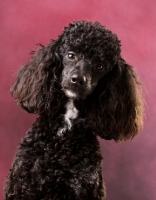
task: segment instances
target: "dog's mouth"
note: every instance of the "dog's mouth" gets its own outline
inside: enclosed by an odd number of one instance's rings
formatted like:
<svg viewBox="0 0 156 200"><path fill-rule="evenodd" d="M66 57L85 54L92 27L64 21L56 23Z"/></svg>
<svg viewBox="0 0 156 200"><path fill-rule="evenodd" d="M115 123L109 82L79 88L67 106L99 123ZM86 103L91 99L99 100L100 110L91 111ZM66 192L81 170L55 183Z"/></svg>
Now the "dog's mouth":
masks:
<svg viewBox="0 0 156 200"><path fill-rule="evenodd" d="M70 98L73 98L74 99L78 97L77 93L70 89L67 89L63 88L63 90L66 96Z"/></svg>
<svg viewBox="0 0 156 200"><path fill-rule="evenodd" d="M81 99L85 99L87 95L88 95L92 92L88 89L90 88L84 87L73 86L69 84L64 84L66 83L62 84L62 90L66 96L72 99L78 100Z"/></svg>
<svg viewBox="0 0 156 200"><path fill-rule="evenodd" d="M63 87L62 89L66 96L72 99L76 99L76 100L80 99L84 99L87 95L86 92L81 92L77 90L75 90L71 88Z"/></svg>

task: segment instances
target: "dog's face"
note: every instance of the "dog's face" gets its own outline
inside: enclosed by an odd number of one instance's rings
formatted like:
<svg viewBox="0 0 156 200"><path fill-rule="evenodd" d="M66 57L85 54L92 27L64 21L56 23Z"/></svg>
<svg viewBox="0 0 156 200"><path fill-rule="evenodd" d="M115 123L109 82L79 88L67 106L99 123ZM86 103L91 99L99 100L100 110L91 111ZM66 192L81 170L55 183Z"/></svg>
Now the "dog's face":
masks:
<svg viewBox="0 0 156 200"><path fill-rule="evenodd" d="M62 74L62 88L66 96L73 99L83 99L92 92L97 85L99 80L109 71L109 68L107 63L103 64L103 63L100 59L94 58L90 59L86 56L80 53L76 53L72 51L69 51L64 54L63 59L63 66L64 66Z"/></svg>

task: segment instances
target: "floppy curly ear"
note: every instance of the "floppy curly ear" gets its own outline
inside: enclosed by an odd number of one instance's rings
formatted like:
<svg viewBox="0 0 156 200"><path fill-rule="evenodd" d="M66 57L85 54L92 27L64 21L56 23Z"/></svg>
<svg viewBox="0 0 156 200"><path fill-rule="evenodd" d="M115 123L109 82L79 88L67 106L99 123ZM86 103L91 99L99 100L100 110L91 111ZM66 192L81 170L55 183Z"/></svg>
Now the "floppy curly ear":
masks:
<svg viewBox="0 0 156 200"><path fill-rule="evenodd" d="M58 52L58 40L53 40L46 46L42 46L35 52L33 52L33 57L29 60L27 64L20 69L15 82L11 88L11 93L15 100L18 105L22 108L31 113L39 114L53 112L54 114L54 108L58 106L60 98L61 98L61 93L59 89L59 80L61 72L61 63L60 58Z"/></svg>
<svg viewBox="0 0 156 200"><path fill-rule="evenodd" d="M141 91L141 84L137 76L132 67L128 65L125 61L121 59L111 72L109 72L106 76L101 79L96 88L93 94L88 98L87 103L92 111L89 117L91 122L95 128L96 133L103 138L108 139L113 139L117 141L132 139L136 135L143 123L143 107Z"/></svg>

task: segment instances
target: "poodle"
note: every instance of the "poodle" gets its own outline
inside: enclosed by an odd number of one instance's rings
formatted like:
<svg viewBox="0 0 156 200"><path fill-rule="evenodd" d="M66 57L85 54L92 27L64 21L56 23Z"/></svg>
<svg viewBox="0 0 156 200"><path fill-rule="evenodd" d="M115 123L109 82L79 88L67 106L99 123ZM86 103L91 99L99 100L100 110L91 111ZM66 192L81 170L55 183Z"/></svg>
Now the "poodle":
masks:
<svg viewBox="0 0 156 200"><path fill-rule="evenodd" d="M92 22L84 20L71 22L55 40L51 40L46 46L40 45L38 49L31 54L33 54L29 61L20 69L15 82L11 88L11 93L18 105L29 113L33 113L39 116L28 131L20 144L5 184L5 189L4 196L5 200L93 200L101 200L106 198L106 191L102 173L102 157L100 152L100 148L97 136L107 140L112 140L119 141L131 139L137 134L142 125L143 107L141 91L142 85L135 71L121 56L121 44L116 35L98 22Z"/></svg>

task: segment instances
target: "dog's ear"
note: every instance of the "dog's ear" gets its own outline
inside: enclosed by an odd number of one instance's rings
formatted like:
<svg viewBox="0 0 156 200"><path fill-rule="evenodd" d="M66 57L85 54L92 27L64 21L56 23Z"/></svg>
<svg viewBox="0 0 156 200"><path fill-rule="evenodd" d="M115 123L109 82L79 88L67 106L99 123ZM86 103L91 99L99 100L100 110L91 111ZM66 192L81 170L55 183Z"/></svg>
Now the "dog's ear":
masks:
<svg viewBox="0 0 156 200"><path fill-rule="evenodd" d="M138 132L143 123L143 113L142 90L142 86L139 80L137 75L132 67L127 64L122 58L111 72L110 72L104 77L100 80L94 92L87 100L88 109L91 111L90 115L88 110L87 114L89 115L89 119L95 128L96 133L103 138L108 139L113 139L117 141L132 139Z"/></svg>
<svg viewBox="0 0 156 200"><path fill-rule="evenodd" d="M58 107L60 101L61 95L58 91L61 91L59 87L61 70L62 70L60 57L58 51L58 47L59 39L53 40L46 46L40 45L40 48L35 52L33 52L33 57L29 60L27 64L22 67L19 71L16 79L14 83L11 88L11 93L14 98L16 103L22 108L31 113L39 114L46 113L53 111L52 108Z"/></svg>

